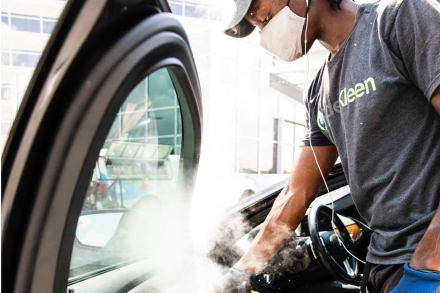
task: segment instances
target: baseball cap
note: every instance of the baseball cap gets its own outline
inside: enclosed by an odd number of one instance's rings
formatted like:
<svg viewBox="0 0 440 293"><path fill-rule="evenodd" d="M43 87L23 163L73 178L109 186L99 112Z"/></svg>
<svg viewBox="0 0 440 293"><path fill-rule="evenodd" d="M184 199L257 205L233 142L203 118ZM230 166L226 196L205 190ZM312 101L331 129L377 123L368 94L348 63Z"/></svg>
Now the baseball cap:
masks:
<svg viewBox="0 0 440 293"><path fill-rule="evenodd" d="M242 38L250 35L255 28L256 27L252 25L244 18L251 4L252 0L234 0L236 8L227 28L224 32L226 35L237 38Z"/></svg>

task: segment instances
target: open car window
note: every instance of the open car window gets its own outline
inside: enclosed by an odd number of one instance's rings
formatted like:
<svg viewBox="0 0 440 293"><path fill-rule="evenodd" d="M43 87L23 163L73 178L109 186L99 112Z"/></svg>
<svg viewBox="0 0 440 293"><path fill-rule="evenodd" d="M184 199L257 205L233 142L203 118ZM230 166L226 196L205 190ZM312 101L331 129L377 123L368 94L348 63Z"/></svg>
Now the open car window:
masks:
<svg viewBox="0 0 440 293"><path fill-rule="evenodd" d="M117 115L102 147L83 203L81 214L78 221L74 246L71 259L69 281L87 278L116 267L153 256L161 241L162 218L174 199L179 196L176 188L182 140L182 133L180 109L176 92L167 69L163 68L146 77L133 89L124 102Z"/></svg>

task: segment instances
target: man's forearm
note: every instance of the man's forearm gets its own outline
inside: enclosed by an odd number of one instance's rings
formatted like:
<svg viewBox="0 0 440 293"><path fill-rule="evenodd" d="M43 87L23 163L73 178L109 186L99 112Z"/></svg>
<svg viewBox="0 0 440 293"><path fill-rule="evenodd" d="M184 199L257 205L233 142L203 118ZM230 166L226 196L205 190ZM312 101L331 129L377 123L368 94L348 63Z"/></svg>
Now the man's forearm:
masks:
<svg viewBox="0 0 440 293"><path fill-rule="evenodd" d="M252 274L256 273L285 243L288 238L292 236L293 232L302 220L308 207L313 200L322 182L321 174L315 161L314 154L310 147L301 147L291 169L291 174L288 182L276 200L260 231L254 240L250 248L235 266L237 268ZM318 147L313 147L322 172L325 176L329 173L337 158L338 154L334 146L322 146Z"/></svg>
<svg viewBox="0 0 440 293"><path fill-rule="evenodd" d="M412 269L428 269L433 270L440 271L440 202L436 213L429 226L412 257L411 261L409 265ZM431 103L436 111L440 114L440 85L434 92L431 98Z"/></svg>
<svg viewBox="0 0 440 293"><path fill-rule="evenodd" d="M409 266L414 269L426 269L440 271L440 204L436 213L423 237L418 246L410 262Z"/></svg>
<svg viewBox="0 0 440 293"><path fill-rule="evenodd" d="M252 274L256 273L270 257L274 255L285 243L292 235L297 226L299 225L303 218L307 209L314 197L314 191L312 194L304 191L291 191L287 185L276 200L260 231L254 240L250 248L243 257L235 266Z"/></svg>

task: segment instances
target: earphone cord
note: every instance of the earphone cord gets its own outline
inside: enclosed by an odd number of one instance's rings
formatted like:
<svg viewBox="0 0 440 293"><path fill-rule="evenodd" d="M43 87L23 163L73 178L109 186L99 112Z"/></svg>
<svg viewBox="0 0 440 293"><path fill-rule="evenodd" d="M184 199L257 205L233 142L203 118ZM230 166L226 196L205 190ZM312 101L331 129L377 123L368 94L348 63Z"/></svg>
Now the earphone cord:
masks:
<svg viewBox="0 0 440 293"><path fill-rule="evenodd" d="M336 225L334 223L334 203L333 199L332 194L328 186L322 171L318 162L318 160L312 144L311 135L312 130L311 127L311 110L309 107L308 127L309 125L309 143L316 163L326 188L331 200L331 205L332 213L331 217L332 229L336 228ZM306 87L308 86L309 78L309 59L307 49L307 41L308 23L309 19L308 16L308 12L310 7L309 0L306 0L307 7L306 14L306 25L304 43L305 47L306 63ZM335 233L345 249L349 254L361 263L366 264L366 263L358 258L349 251L346 247L343 240L341 239L339 234L335 232ZM311 107L311 105L308 106Z"/></svg>

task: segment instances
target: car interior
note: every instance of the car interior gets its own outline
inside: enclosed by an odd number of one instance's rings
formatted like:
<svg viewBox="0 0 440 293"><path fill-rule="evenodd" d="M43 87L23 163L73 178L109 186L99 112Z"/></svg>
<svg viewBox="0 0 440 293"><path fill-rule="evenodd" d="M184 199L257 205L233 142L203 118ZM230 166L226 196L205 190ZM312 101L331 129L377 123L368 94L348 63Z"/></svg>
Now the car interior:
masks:
<svg viewBox="0 0 440 293"><path fill-rule="evenodd" d="M359 292L362 273L364 265L347 252L339 242L343 241L349 252L361 260L365 260L372 231L368 227L360 216L352 200L341 165L336 163L326 180L332 193L331 197L323 185L317 197L308 210L305 217L290 240L268 261L257 277L257 282L254 286L258 292L325 292ZM228 221L238 213L244 218L248 228L240 234L234 233L234 226L230 227L224 241L218 243L211 253L212 258L228 267L232 266L243 254L258 232L276 197L286 183L281 181L278 185L270 187L230 210L231 216L225 220L224 225L228 227ZM332 209L332 200L333 196L336 227L332 227L331 223ZM343 237L335 237L335 233L339 233Z"/></svg>

